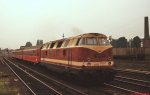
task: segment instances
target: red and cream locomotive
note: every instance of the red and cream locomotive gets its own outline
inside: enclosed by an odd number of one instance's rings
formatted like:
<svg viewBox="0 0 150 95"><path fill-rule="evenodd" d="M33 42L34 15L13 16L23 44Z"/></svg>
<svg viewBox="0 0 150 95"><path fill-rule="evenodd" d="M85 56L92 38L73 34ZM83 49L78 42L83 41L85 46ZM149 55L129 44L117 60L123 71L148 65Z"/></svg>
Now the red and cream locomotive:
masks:
<svg viewBox="0 0 150 95"><path fill-rule="evenodd" d="M82 80L93 78L98 80L96 81L101 81L110 80L113 78L114 74L112 68L114 64L113 60L112 47L104 34L96 33L88 33L84 34L72 37L48 42L41 46L37 46L25 48L21 50L17 50L13 51L13 57L23 60L29 61L34 63L35 64L39 63L40 64L45 66L51 70L64 73L63 72L72 74L74 77L84 79Z"/></svg>

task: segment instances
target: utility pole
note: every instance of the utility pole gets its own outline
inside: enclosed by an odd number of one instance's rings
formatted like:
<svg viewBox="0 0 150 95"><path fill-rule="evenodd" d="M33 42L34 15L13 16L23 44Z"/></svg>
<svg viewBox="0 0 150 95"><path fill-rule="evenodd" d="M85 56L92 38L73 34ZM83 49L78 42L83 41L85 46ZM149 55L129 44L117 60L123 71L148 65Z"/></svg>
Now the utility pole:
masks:
<svg viewBox="0 0 150 95"><path fill-rule="evenodd" d="M62 38L63 36L63 40L65 36L64 37L64 32Z"/></svg>

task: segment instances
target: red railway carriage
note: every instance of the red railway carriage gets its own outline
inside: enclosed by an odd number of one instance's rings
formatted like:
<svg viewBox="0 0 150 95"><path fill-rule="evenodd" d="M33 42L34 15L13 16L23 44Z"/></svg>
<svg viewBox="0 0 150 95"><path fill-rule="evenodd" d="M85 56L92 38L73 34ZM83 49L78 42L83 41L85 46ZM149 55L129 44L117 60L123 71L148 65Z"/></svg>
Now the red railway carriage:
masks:
<svg viewBox="0 0 150 95"><path fill-rule="evenodd" d="M41 51L40 52L41 46L31 46L33 47L28 47L23 49L23 60L33 62L35 64L40 63Z"/></svg>
<svg viewBox="0 0 150 95"><path fill-rule="evenodd" d="M57 40L58 41L52 41L48 43L44 44L41 50L41 64L44 65L52 70L53 68L53 70L61 72L68 71L74 74L78 74L81 72L85 72L92 73L92 75L94 75L93 71L97 73L94 73L99 75L102 76L101 74L105 72L105 75L112 75L111 70L114 64L113 60L112 51L112 47L107 39L107 38L105 35L97 33L86 33L88 34L84 34L77 36L69 38ZM83 73L81 76L83 75L84 77Z"/></svg>
<svg viewBox="0 0 150 95"><path fill-rule="evenodd" d="M21 59L22 61L23 57L23 54L22 56L23 52L22 49L18 49L13 51L12 52L12 57L14 58Z"/></svg>

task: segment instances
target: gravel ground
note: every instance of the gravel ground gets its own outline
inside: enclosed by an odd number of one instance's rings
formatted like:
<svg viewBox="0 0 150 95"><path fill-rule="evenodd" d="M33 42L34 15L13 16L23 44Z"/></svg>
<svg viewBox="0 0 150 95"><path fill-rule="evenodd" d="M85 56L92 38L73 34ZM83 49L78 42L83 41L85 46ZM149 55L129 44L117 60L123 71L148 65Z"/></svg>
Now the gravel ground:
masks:
<svg viewBox="0 0 150 95"><path fill-rule="evenodd" d="M123 60L119 59L115 59L114 62L115 62L115 66L113 67L117 68L128 69L134 69L139 70L150 71L150 60L137 60L133 59L131 60L123 59L125 60L121 59Z"/></svg>
<svg viewBox="0 0 150 95"><path fill-rule="evenodd" d="M0 95L30 95L27 93L27 89L25 87L18 79L11 71L12 70L8 70L10 69L4 64L0 61ZM1 60L1 55L0 58Z"/></svg>

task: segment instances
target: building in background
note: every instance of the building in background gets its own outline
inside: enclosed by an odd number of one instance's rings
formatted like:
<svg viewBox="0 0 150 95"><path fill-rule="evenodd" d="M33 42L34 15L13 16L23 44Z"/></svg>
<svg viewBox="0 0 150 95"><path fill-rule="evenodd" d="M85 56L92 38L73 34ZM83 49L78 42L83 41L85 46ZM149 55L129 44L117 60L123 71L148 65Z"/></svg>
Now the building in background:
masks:
<svg viewBox="0 0 150 95"><path fill-rule="evenodd" d="M43 40L37 40L36 46L41 45L43 44Z"/></svg>

